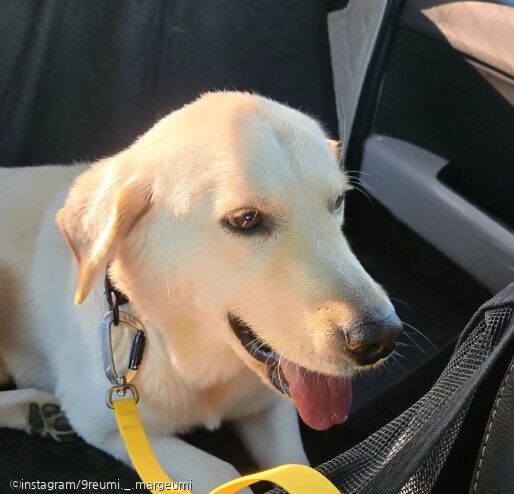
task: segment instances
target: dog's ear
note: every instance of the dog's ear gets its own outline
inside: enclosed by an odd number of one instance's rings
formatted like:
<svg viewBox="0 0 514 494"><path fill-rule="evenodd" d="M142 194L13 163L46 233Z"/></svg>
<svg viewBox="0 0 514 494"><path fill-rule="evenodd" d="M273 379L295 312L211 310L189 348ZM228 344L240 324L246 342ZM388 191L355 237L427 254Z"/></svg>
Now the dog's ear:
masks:
<svg viewBox="0 0 514 494"><path fill-rule="evenodd" d="M342 150L341 141L336 140L332 139L327 139L330 148L331 148L334 155L337 161L339 162L341 155Z"/></svg>
<svg viewBox="0 0 514 494"><path fill-rule="evenodd" d="M70 192L63 208L59 210L56 216L57 223L73 253L78 263L78 280L74 299L76 304L81 304L87 297L99 273L104 270L115 255L122 241L130 232L141 218L149 211L151 202L149 189L137 180L119 177L116 172L117 167L106 160L95 165L78 178Z"/></svg>

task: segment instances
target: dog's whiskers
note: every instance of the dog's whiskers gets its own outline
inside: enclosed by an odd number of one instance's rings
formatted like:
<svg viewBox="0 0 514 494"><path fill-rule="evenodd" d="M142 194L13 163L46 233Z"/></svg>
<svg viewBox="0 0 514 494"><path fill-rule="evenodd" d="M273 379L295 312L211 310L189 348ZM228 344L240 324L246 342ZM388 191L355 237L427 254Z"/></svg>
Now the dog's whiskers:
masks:
<svg viewBox="0 0 514 494"><path fill-rule="evenodd" d="M242 346L252 355L261 348L264 344L257 337ZM260 344L256 349L256 344L260 343Z"/></svg>
<svg viewBox="0 0 514 494"><path fill-rule="evenodd" d="M401 322L406 326L410 328L416 333L418 334L423 338L436 350L437 350L437 346L424 334L419 330L410 324L404 321Z"/></svg>
<svg viewBox="0 0 514 494"><path fill-rule="evenodd" d="M408 374L407 373L405 369L401 364L397 358L398 355L399 357L399 354L396 354L394 351L391 355L391 357L394 361L400 368L403 372L404 374Z"/></svg>
<svg viewBox="0 0 514 494"><path fill-rule="evenodd" d="M362 185L366 187L369 187L369 185L359 177L351 176L349 177L348 178L348 182L350 183L354 182L360 185Z"/></svg>
<svg viewBox="0 0 514 494"><path fill-rule="evenodd" d="M408 332L404 330L403 333L414 345L414 347L415 347L421 351L422 353L426 353L426 349L415 340Z"/></svg>
<svg viewBox="0 0 514 494"><path fill-rule="evenodd" d="M400 299L389 296L390 300L395 301L405 306L411 310L413 310L412 306L410 305L406 302Z"/></svg>
<svg viewBox="0 0 514 494"><path fill-rule="evenodd" d="M277 364L279 384L283 391L285 391L284 384L282 381L282 372L280 372L281 366L281 364L282 354L279 354L278 362Z"/></svg>
<svg viewBox="0 0 514 494"><path fill-rule="evenodd" d="M358 186L360 185L351 182L350 180L349 183L352 188L353 189L360 192L367 198L371 205L373 205L373 202L371 196L362 188Z"/></svg>
<svg viewBox="0 0 514 494"><path fill-rule="evenodd" d="M361 175L369 175L369 173L364 172L357 170L348 170L344 172L347 174L353 174L353 173Z"/></svg>
<svg viewBox="0 0 514 494"><path fill-rule="evenodd" d="M296 359L296 355L302 346L302 342L300 342L296 346L291 353L291 360L294 364L296 368L296 371L301 381L304 382L306 376L308 372L308 370L303 367L299 364L297 363ZM299 371L304 371L302 372Z"/></svg>
<svg viewBox="0 0 514 494"><path fill-rule="evenodd" d="M406 343L400 342L396 342L396 345L403 347L414 348L414 346L412 345L410 345Z"/></svg>
<svg viewBox="0 0 514 494"><path fill-rule="evenodd" d="M402 334L404 334L414 345L417 348L423 353L426 353L426 350L422 348L419 344L408 332L404 330Z"/></svg>

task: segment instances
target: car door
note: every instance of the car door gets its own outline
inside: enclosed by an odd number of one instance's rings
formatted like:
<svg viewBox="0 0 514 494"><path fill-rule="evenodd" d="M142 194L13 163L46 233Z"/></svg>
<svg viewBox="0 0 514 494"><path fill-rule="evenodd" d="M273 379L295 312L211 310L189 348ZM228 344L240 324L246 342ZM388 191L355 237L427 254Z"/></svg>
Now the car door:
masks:
<svg viewBox="0 0 514 494"><path fill-rule="evenodd" d="M398 220L426 241L479 285L491 292L499 291L514 278L514 1L465 2L442 0L408 0L383 2L349 2L344 9L332 14L329 21L336 96L341 135L346 146L346 167L360 171L368 192ZM349 73L352 77L349 84L344 85Z"/></svg>

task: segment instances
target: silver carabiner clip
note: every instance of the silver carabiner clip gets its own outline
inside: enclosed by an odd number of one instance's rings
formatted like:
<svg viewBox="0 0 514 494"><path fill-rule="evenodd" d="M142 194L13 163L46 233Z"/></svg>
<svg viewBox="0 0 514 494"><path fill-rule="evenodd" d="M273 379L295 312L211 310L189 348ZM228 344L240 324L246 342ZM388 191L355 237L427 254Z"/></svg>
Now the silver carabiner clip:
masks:
<svg viewBox="0 0 514 494"><path fill-rule="evenodd" d="M124 394L124 388L128 388L137 373L138 368L141 361L145 342L145 327L136 317L124 311L119 310L119 320L136 331L136 334L133 340L130 355L128 370L122 374L117 371L114 360L112 342L112 327L114 320L114 313L111 311L106 314L101 322L102 334L102 355L105 374L108 379L121 396Z"/></svg>

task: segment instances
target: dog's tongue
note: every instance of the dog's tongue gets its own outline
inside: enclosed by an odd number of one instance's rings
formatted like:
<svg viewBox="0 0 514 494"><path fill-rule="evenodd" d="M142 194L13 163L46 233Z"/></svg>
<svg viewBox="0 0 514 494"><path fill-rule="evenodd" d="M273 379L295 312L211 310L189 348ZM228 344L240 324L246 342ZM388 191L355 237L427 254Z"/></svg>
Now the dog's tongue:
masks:
<svg viewBox="0 0 514 494"><path fill-rule="evenodd" d="M303 421L310 427L317 430L326 430L334 425L343 423L348 417L352 399L351 381L345 378L328 376L308 371L282 357L280 365L284 375L288 382L290 396L295 403L298 412Z"/></svg>

